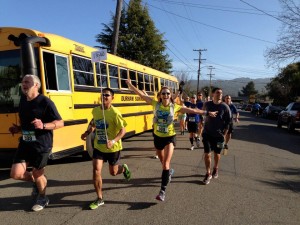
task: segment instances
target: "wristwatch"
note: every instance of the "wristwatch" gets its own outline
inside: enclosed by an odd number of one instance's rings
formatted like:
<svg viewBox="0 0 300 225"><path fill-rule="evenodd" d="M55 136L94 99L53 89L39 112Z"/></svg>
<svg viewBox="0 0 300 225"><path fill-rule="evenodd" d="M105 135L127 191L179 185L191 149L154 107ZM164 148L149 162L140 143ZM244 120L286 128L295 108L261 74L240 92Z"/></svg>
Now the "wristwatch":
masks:
<svg viewBox="0 0 300 225"><path fill-rule="evenodd" d="M43 123L43 129L46 129L46 123Z"/></svg>

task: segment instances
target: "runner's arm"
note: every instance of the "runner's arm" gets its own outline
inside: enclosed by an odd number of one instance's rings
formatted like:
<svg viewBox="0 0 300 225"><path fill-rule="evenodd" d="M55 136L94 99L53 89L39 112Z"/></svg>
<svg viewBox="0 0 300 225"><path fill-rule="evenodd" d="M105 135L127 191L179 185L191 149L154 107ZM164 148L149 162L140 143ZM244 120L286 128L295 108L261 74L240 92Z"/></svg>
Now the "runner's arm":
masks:
<svg viewBox="0 0 300 225"><path fill-rule="evenodd" d="M127 80L126 81L126 82L130 90L131 89L133 91L138 95L145 101L149 104L152 105L152 98L147 95L146 95L140 90L133 85L132 84L130 79L129 79Z"/></svg>

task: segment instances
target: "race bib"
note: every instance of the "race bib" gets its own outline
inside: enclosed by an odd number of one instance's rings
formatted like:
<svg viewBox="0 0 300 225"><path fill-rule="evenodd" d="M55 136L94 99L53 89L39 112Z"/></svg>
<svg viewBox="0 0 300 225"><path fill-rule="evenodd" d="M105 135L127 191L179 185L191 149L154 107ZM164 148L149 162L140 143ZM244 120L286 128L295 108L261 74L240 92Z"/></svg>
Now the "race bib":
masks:
<svg viewBox="0 0 300 225"><path fill-rule="evenodd" d="M36 141L35 131L28 131L22 130L22 137L23 141L28 142L32 142Z"/></svg>
<svg viewBox="0 0 300 225"><path fill-rule="evenodd" d="M166 126L157 125L157 131L163 133L168 133L168 127Z"/></svg>
<svg viewBox="0 0 300 225"><path fill-rule="evenodd" d="M196 122L195 117L189 117L189 122L195 122L195 120Z"/></svg>
<svg viewBox="0 0 300 225"><path fill-rule="evenodd" d="M105 132L100 130L100 132L98 129L96 136L98 145L99 144L106 144L106 137Z"/></svg>

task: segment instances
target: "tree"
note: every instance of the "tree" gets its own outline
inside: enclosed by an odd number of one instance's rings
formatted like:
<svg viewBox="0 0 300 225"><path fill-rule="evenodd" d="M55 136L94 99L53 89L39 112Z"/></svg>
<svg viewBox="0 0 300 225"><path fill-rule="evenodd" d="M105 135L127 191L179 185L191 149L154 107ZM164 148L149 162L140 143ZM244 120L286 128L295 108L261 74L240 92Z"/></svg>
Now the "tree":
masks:
<svg viewBox="0 0 300 225"><path fill-rule="evenodd" d="M289 102L295 101L300 95L300 62L296 63L294 63L289 65L283 69L281 71L269 84L267 84L266 88L268 91L268 95L273 99L273 104L286 106Z"/></svg>
<svg viewBox="0 0 300 225"><path fill-rule="evenodd" d="M238 92L238 95L241 96L249 97L250 95L254 95L258 93L257 89L256 91L255 89L255 85L253 81L250 81L244 88L243 86L241 92Z"/></svg>
<svg viewBox="0 0 300 225"><path fill-rule="evenodd" d="M282 22L282 26L280 34L279 33L278 43L275 47L266 49L265 56L269 65L280 64L286 61L290 60L290 62L294 62L300 59L300 3L293 0L279 0L282 6L282 13L280 14L278 19Z"/></svg>
<svg viewBox="0 0 300 225"><path fill-rule="evenodd" d="M172 66L171 61L168 54L165 53L166 49L166 42L163 38L163 35L155 27L154 23L150 17L146 6L142 7L141 0L130 0L127 8L123 7L120 25L118 45L117 55L119 56L153 68L165 72L170 73ZM96 35L96 41L102 44L110 53L111 48L114 18L112 15L112 21L107 25L103 23L104 29L100 34Z"/></svg>

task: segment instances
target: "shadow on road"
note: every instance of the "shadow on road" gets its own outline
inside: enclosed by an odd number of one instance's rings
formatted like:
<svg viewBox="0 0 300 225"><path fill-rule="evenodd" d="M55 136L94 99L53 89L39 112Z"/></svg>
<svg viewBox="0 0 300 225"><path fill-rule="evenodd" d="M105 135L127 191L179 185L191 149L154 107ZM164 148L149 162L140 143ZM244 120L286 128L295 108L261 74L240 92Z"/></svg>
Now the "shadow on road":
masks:
<svg viewBox="0 0 300 225"><path fill-rule="evenodd" d="M249 113L241 112L241 115L245 117L242 118L243 121L248 120L249 123L254 122L251 124L246 126L244 125L240 125L236 126L233 135L233 139L243 140L249 142L260 143L291 152L295 154L300 154L300 135L299 137L300 132L296 131L293 133L288 133L286 129L279 129L276 125L276 121L267 120L259 117L255 117L255 116ZM291 143L297 143L295 144L289 144Z"/></svg>
<svg viewBox="0 0 300 225"><path fill-rule="evenodd" d="M273 181L267 180L258 180L261 182L268 185L277 187L277 188L290 190L296 193L300 193L300 169L298 168L280 168L280 169L272 171L272 172L276 172L275 173L283 176L285 178Z"/></svg>

